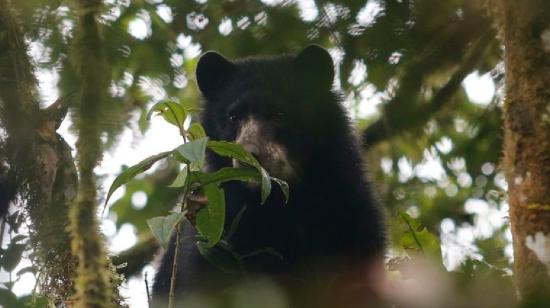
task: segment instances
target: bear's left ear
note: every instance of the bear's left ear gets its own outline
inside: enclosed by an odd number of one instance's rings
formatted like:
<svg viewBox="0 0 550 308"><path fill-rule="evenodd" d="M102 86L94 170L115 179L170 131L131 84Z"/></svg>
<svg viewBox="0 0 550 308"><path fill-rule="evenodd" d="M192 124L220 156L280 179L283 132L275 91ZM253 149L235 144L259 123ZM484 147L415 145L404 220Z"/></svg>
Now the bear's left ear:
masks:
<svg viewBox="0 0 550 308"><path fill-rule="evenodd" d="M301 83L304 83L310 86L314 89L322 90L331 89L333 84L334 76L334 67L332 58L326 49L318 45L312 44L303 49L296 57L294 60L294 66L296 69Z"/></svg>
<svg viewBox="0 0 550 308"><path fill-rule="evenodd" d="M204 96L208 98L212 97L214 94L225 86L231 77L235 70L235 65L219 53L213 51L209 51L200 57L196 70L196 78L198 87Z"/></svg>

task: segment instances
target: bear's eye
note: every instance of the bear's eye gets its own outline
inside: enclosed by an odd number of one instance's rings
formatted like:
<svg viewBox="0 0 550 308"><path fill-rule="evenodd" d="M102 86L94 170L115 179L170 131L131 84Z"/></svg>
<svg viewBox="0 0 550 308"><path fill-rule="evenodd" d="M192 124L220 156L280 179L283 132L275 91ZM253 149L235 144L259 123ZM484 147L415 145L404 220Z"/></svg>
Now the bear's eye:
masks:
<svg viewBox="0 0 550 308"><path fill-rule="evenodd" d="M236 122L238 119L239 118L235 115L228 115L228 120L231 122Z"/></svg>
<svg viewBox="0 0 550 308"><path fill-rule="evenodd" d="M275 120L282 120L284 118L285 114L282 112L277 112L274 117Z"/></svg>

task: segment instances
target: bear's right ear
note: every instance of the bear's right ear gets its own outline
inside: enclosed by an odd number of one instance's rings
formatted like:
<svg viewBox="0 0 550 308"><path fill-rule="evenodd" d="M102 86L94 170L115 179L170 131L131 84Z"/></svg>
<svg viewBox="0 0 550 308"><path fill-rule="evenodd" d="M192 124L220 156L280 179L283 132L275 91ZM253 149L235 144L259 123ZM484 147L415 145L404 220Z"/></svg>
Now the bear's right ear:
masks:
<svg viewBox="0 0 550 308"><path fill-rule="evenodd" d="M235 65L219 53L210 50L201 56L198 62L196 70L196 78L198 86L203 95L208 98L213 96L212 95L216 92L221 89L228 80L235 69Z"/></svg>
<svg viewBox="0 0 550 308"><path fill-rule="evenodd" d="M294 65L298 77L302 84L307 86L311 89L322 90L329 90L332 88L334 77L334 66L333 61L328 51L324 48L318 45L312 44L303 49L296 57L294 60Z"/></svg>

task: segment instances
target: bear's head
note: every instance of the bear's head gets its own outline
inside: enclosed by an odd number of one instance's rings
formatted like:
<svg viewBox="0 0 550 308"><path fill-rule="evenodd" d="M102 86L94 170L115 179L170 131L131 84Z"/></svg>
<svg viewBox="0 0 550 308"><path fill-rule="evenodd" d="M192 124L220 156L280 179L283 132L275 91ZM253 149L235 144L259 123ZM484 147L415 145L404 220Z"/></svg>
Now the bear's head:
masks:
<svg viewBox="0 0 550 308"><path fill-rule="evenodd" d="M305 166L317 160L330 144L332 136L338 136L337 130L347 122L344 118L340 118L343 113L336 94L332 90L334 71L332 59L325 49L316 45L310 45L296 55L279 57L249 58L232 61L215 52L207 52L200 59L197 65L196 76L197 84L204 98L202 121L208 135L215 140L225 140L238 143L254 155L270 174L288 181L298 178ZM209 156L209 164L216 168L229 164L238 165L236 161L231 162L222 158Z"/></svg>

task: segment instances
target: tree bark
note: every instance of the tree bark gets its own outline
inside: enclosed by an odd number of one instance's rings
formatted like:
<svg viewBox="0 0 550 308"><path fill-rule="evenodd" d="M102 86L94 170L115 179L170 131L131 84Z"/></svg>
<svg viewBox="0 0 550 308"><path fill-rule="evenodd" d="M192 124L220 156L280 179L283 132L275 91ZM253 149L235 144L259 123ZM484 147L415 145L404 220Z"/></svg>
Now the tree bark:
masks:
<svg viewBox="0 0 550 308"><path fill-rule="evenodd" d="M502 39L505 46L506 82L506 99L504 107L505 133L504 164L508 186L509 210L514 249L514 266L517 286L524 300L536 303L547 300L550 292L550 0L497 0Z"/></svg>

